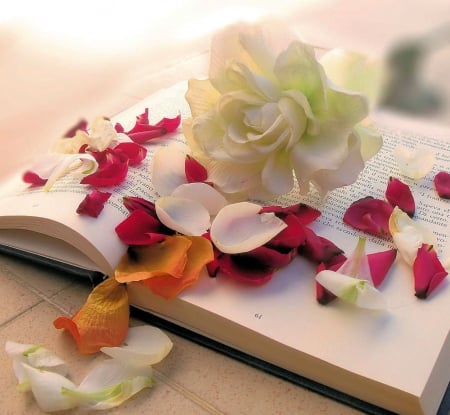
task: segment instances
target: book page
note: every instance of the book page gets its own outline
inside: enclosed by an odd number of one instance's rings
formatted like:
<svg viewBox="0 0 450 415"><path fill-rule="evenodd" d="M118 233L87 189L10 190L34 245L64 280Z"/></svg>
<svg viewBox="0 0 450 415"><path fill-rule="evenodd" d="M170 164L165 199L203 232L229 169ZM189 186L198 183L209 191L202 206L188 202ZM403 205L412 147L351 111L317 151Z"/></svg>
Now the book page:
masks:
<svg viewBox="0 0 450 415"><path fill-rule="evenodd" d="M424 413L433 413L436 409L432 396L437 399L442 396L448 383L450 364L445 360L449 353L450 309L450 285L447 280L426 300L419 300L414 296L413 270L398 257L380 288L388 304L388 311L380 313L354 308L338 300L322 307L315 299L315 266L303 258L297 258L287 267L279 270L271 281L262 286L254 287L241 284L221 275L216 278L203 277L200 283L181 294L180 299L172 302L157 299L141 287L132 284L129 288L130 300L137 305L163 315L168 314L183 325L190 318L185 313L177 313L178 303L188 303L205 312L205 317L216 315L289 347L338 367L417 397L423 401ZM276 202L286 205L303 202L318 208L323 213L311 227L319 234L331 240L349 255L355 247L359 236L366 236L366 253L381 251L394 247L391 240L372 236L353 229L342 222L343 214L351 203L363 197L383 198L389 176L397 177L410 186L416 202L417 210L414 220L421 221L435 233L438 243L438 250L443 260L449 253L448 220L450 216L450 202L438 197L433 185L433 178L436 173L450 168L450 136L447 131L424 130L403 128L403 120L379 114L376 125L384 137L384 147L368 164L355 184L333 191L323 200L315 193L300 198L295 191ZM401 144L412 148L424 145L436 150L436 164L424 179L415 181L401 175L392 154L394 148ZM196 330L201 324L206 335L214 335L219 340L245 351L249 345L206 323L191 321L187 325ZM318 373L311 367L301 367L303 374L337 388L343 387L338 380L326 379L326 374ZM279 364L284 361L273 348L272 363ZM434 384L434 391L424 394L428 384ZM292 369L296 362L284 362L287 369Z"/></svg>

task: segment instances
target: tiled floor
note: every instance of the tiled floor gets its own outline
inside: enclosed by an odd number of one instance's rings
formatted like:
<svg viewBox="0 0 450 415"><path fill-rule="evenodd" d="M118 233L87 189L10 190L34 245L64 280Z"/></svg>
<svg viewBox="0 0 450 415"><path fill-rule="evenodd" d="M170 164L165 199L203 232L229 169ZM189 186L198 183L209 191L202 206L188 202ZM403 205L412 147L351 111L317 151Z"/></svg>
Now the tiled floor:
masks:
<svg viewBox="0 0 450 415"><path fill-rule="evenodd" d="M168 333L175 344L169 356L154 368L155 385L150 389L144 390L121 406L108 412L112 414L171 414L196 415L243 414L247 415L278 414L299 414L356 415L360 412L322 396L282 380L172 334ZM72 315L82 304L90 291L89 283L77 280L70 280L63 275L25 263L10 257L0 256L0 282L2 297L0 304L0 343L3 347L7 340L43 344L68 362L73 380L80 380L87 371L101 359L102 355L84 356L78 353L72 340L66 333L56 330L51 323L55 318L64 314ZM5 352L0 352L0 365L2 372L0 379L0 414L5 415L36 415L41 413L31 394L15 390L16 383L10 359ZM143 324L135 319L132 324ZM76 410L65 413L77 414Z"/></svg>

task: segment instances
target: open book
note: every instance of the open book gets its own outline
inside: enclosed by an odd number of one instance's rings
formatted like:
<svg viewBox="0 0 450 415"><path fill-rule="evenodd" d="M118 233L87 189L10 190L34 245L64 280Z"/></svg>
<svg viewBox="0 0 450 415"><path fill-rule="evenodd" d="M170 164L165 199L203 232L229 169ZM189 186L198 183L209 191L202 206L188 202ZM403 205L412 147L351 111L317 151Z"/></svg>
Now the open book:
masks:
<svg viewBox="0 0 450 415"><path fill-rule="evenodd" d="M291 380L328 394L372 413L436 414L446 391L450 378L450 283L446 280L427 300L419 300L414 295L412 271L398 258L380 289L390 305L384 313L355 309L337 300L323 307L315 300L314 265L298 257L290 265L283 269L267 284L259 287L249 287L223 277L209 278L205 273L200 282L173 300L165 300L136 285L129 284L130 300L141 316L157 316L150 321L168 322L168 327L178 327L181 334L209 340L214 347ZM29 189L21 180L22 169L14 176L2 180L0 192L0 242L6 249L45 257L50 262L110 275L126 249L113 230L128 214L121 201L122 196L132 195L153 199L155 194L148 172L147 162L131 171L125 183L117 188L97 219L76 215L75 210L87 192L86 188L69 178L59 181L49 193L37 188ZM325 201L313 194L301 200L321 210L322 214L313 226L316 233L331 240L348 254L353 250L360 233L343 224L342 216L349 204L365 196L383 197L389 175L401 177L391 152L399 144L414 147L420 145L435 149L437 158L433 171L422 180L416 182L401 178L411 186L417 205L416 218L435 232L438 242L438 249L444 257L450 253L449 227L450 201L438 198L431 180L439 170L450 170L450 135L438 129L421 130L413 122L401 123L397 117L379 115L377 125L384 137L384 146L378 155L370 161L357 182L350 186L332 191ZM180 84L152 96L113 118L125 125L133 124L136 115L148 107L154 119L181 113L182 117L189 116L189 109L184 99L185 84ZM367 252L374 252L392 247L390 241L367 235ZM165 138L147 145L149 161L157 146L168 142ZM285 204L297 203L298 199L286 197L278 202ZM440 413L447 414L448 399L444 401ZM182 140L182 133L176 133L168 140Z"/></svg>

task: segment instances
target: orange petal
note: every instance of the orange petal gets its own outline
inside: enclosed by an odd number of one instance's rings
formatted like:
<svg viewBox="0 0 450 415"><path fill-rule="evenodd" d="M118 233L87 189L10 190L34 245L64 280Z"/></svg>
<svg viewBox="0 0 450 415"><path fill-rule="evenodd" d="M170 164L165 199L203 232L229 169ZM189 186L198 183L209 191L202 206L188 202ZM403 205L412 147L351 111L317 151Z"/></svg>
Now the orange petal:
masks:
<svg viewBox="0 0 450 415"><path fill-rule="evenodd" d="M181 278L187 262L187 253L192 243L187 237L181 236L169 236L163 241L149 245L129 247L128 251L122 258L118 266L115 271L115 277L118 282L127 282L138 281L159 276L169 275L176 278Z"/></svg>
<svg viewBox="0 0 450 415"><path fill-rule="evenodd" d="M200 276L201 271L205 265L213 260L214 258L213 250L211 242L205 238L196 236L187 237L192 243L192 244L188 251L188 260L185 268L184 269L182 278L174 278L168 275L164 276L159 276L141 281L142 284L148 287L156 294L168 299L174 298L180 293L188 287L196 283Z"/></svg>
<svg viewBox="0 0 450 415"><path fill-rule="evenodd" d="M129 307L127 290L125 285L119 283L112 278L110 278L97 285L93 290L82 307L72 318L62 317L57 318L53 323L56 329L67 329L74 339L80 352L86 354L98 352L102 346L118 346L122 344L127 334L129 319Z"/></svg>

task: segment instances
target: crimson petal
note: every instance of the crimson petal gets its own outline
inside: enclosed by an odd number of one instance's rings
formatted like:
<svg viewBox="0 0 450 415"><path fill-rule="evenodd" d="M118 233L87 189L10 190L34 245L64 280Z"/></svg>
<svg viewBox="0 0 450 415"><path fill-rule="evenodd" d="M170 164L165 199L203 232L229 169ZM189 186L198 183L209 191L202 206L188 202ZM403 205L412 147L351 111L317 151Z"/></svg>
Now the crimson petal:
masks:
<svg viewBox="0 0 450 415"><path fill-rule="evenodd" d="M278 247L293 248L297 248L304 243L306 238L305 227L299 220L295 215L291 214L283 218L283 220L288 226L268 242L268 246Z"/></svg>
<svg viewBox="0 0 450 415"><path fill-rule="evenodd" d="M95 189L87 195L79 205L76 211L78 214L90 216L95 218L99 216L103 209L106 202L110 197L112 193L106 192L102 192Z"/></svg>
<svg viewBox="0 0 450 415"><path fill-rule="evenodd" d="M116 186L124 181L127 175L128 171L128 162L119 162L117 163L110 164L103 168L98 168L96 172L83 178L81 181L82 184L89 184L93 186L100 187Z"/></svg>
<svg viewBox="0 0 450 415"><path fill-rule="evenodd" d="M134 210L129 216L116 226L115 231L122 242L128 245L149 245L164 240L166 236L165 234L161 233L161 227L160 222L151 215L143 210Z"/></svg>
<svg viewBox="0 0 450 415"><path fill-rule="evenodd" d="M390 236L389 225L389 218L394 208L386 201L368 196L352 203L346 211L343 218L343 221L350 226L361 231L380 237L386 237Z"/></svg>
<svg viewBox="0 0 450 415"><path fill-rule="evenodd" d="M401 181L397 178L390 177L386 189L385 196L387 200L393 207L397 206L403 211L409 215L407 216L413 217L415 212L415 202L410 187L406 184Z"/></svg>
<svg viewBox="0 0 450 415"><path fill-rule="evenodd" d="M423 299L427 298L445 278L449 274L447 272L440 262L436 252L433 247L427 244L423 244L419 249L415 260L413 266L415 294L418 298Z"/></svg>
<svg viewBox="0 0 450 415"><path fill-rule="evenodd" d="M42 186L46 184L47 180L42 178L37 174L31 171L27 171L22 175L22 180L26 183L31 184L31 187L37 187Z"/></svg>
<svg viewBox="0 0 450 415"><path fill-rule="evenodd" d="M434 178L434 185L439 197L446 199L450 199L450 173L449 173L445 171L440 171L442 172L437 173L435 177Z"/></svg>
<svg viewBox="0 0 450 415"><path fill-rule="evenodd" d="M380 286L384 280L389 270L396 258L397 254L397 249L389 249L389 250L367 254L368 261L373 284L376 287Z"/></svg>
<svg viewBox="0 0 450 415"><path fill-rule="evenodd" d="M132 142L124 142L120 143L114 147L114 151L123 153L127 157L129 161L129 165L134 166L140 164L145 158L147 153L147 149L136 143Z"/></svg>
<svg viewBox="0 0 450 415"><path fill-rule="evenodd" d="M189 183L204 182L207 180L208 174L206 168L202 165L195 159L187 154L185 161L185 172L186 178Z"/></svg>

